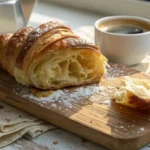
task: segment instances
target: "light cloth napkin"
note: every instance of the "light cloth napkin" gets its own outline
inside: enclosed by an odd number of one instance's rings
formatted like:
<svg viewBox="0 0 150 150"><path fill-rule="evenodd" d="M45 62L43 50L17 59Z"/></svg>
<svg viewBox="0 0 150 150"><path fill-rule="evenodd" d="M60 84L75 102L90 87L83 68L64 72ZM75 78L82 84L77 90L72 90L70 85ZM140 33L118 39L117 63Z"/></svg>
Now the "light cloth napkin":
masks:
<svg viewBox="0 0 150 150"><path fill-rule="evenodd" d="M1 147L5 146L22 137L23 136L25 136L27 138L33 138L51 129L54 129L55 127L37 118L11 106L4 103L0 101L0 147Z"/></svg>

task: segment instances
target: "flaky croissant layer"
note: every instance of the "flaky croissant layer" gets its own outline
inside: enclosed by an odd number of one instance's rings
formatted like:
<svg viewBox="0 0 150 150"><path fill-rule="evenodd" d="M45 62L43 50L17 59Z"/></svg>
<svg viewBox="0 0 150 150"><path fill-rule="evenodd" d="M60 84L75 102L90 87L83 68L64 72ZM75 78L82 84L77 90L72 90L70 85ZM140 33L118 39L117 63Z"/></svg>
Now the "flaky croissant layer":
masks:
<svg viewBox="0 0 150 150"><path fill-rule="evenodd" d="M99 82L101 78L105 72L105 67L107 63L107 59L101 54L99 50L96 46L81 39L76 35L72 31L69 27L59 22L50 21L50 22L43 24L36 28L29 27L20 29L13 34L6 34L0 35L0 66L5 70L15 77L18 82L24 85L31 86L44 90L49 89L57 89L62 88L68 86L74 86L87 84L92 83Z"/></svg>

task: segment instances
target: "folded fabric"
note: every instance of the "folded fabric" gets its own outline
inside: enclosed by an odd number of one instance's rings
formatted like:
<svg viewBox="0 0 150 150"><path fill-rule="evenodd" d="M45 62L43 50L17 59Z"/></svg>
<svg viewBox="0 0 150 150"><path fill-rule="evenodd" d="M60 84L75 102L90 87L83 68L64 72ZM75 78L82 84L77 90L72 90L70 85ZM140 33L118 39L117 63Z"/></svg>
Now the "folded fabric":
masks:
<svg viewBox="0 0 150 150"><path fill-rule="evenodd" d="M48 124L41 120L31 115L4 103L0 101L0 147L6 146L7 145L13 142L18 139L24 135L25 135L25 137L30 139L35 137L39 135L44 132L48 131L50 129L54 129L55 127L49 124Z"/></svg>
<svg viewBox="0 0 150 150"><path fill-rule="evenodd" d="M33 128L26 133L23 137L27 138L25 139L30 139L34 138L39 135L51 129L55 129L56 127L49 124L44 123L44 124L37 125L33 126L35 127Z"/></svg>

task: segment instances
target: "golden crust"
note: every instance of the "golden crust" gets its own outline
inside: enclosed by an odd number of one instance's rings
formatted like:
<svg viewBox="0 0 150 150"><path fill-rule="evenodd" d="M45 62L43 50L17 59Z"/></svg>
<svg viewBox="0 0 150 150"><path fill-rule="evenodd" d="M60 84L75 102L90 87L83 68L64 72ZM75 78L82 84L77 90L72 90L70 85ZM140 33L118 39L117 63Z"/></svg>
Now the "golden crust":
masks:
<svg viewBox="0 0 150 150"><path fill-rule="evenodd" d="M78 38L74 38L68 37L70 38L63 38L58 40L53 43L49 44L47 49L52 49L50 50L58 49L62 49L73 48L77 49L82 48L88 48L94 50L99 51L99 48L93 44L86 41L86 40Z"/></svg>
<svg viewBox="0 0 150 150"><path fill-rule="evenodd" d="M7 48L5 48L9 40L12 36L14 34L10 33L4 33L6 34L1 34L0 37L0 67L4 69L5 67L6 69L6 64L7 62L5 60L5 51L6 53L5 49Z"/></svg>
<svg viewBox="0 0 150 150"><path fill-rule="evenodd" d="M79 50L83 48L85 49L89 49L91 51L96 51L97 55L101 55L99 48L95 45L77 37L78 38L72 37L67 38L65 37L63 38L62 38L50 44L46 47L39 53L38 52L35 56L37 57L35 58L41 57L41 55L48 53L52 51L62 51L68 49L72 49L76 50L79 49ZM28 60L29 62L29 59Z"/></svg>
<svg viewBox="0 0 150 150"><path fill-rule="evenodd" d="M137 95L131 94L129 97L129 101L127 102L131 105L129 106L133 106L131 107L139 110L150 110L150 98L147 98L141 97Z"/></svg>
<svg viewBox="0 0 150 150"><path fill-rule="evenodd" d="M22 28L15 32L13 35L10 39L6 47L5 52L6 50L5 58L6 58L8 63L7 66L7 70L12 76L14 72L14 70L16 59L18 55L18 54L23 46L26 40L28 35L33 29L33 27L28 27L26 28Z"/></svg>

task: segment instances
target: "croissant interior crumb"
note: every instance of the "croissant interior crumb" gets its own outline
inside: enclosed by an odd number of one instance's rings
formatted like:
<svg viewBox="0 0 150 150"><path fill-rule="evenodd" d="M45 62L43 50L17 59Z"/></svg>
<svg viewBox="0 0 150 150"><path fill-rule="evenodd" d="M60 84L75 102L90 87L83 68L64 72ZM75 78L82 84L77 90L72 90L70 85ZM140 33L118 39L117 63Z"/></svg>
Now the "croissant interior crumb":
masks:
<svg viewBox="0 0 150 150"><path fill-rule="evenodd" d="M71 85L77 83L81 83L86 80L88 83L88 81L97 77L97 74L101 74L101 68L99 68L99 64L101 64L101 59L99 59L95 58L100 56L98 55L94 55L89 52L89 53L82 51L78 52L78 51L73 52L75 53L69 54L69 52L65 52L61 55L54 57L56 56L50 56L38 64L34 69L34 77L33 75L31 81L35 81L35 79L38 83L37 84L43 87L46 85L50 85L53 87L61 86L66 84Z"/></svg>
<svg viewBox="0 0 150 150"><path fill-rule="evenodd" d="M38 88L38 87L42 87L43 89L47 89L50 87L54 89L65 86L78 85L80 85L86 82L87 83L92 83L90 82L94 80L99 82L102 76L105 71L104 64L104 58L100 55L102 54L93 53L90 49L87 53L84 48L83 50L75 50L71 53L67 50L62 51L58 56L57 52L51 54L51 53L48 54L42 58L34 62L32 66L30 68L27 73L27 75L21 74L23 72L19 72L19 70L16 70L16 72L17 81L25 85L33 85ZM19 75L18 77L17 75L18 73Z"/></svg>

